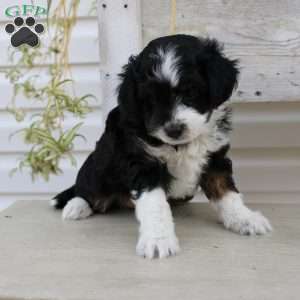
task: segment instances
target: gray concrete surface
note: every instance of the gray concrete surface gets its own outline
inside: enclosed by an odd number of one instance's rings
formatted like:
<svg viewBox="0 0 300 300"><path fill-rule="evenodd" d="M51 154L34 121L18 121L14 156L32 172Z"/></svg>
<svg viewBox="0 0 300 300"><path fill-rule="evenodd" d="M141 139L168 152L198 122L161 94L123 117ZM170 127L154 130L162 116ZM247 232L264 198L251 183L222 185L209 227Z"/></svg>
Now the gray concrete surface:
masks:
<svg viewBox="0 0 300 300"><path fill-rule="evenodd" d="M177 256L169 259L148 261L135 255L135 247L137 236L137 225L132 212L121 212L102 216L98 215L86 220L75 222L62 222L60 212L55 212L44 202L37 201L27 202L18 202L0 214L0 300L19 299L87 300L138 299L171 299L236 300L234 299L265 300L300 299L300 205L254 205L269 217L275 229L272 234L262 237L242 237L224 230L217 222L207 204L192 204L175 209L176 230L181 244L182 252Z"/></svg>
<svg viewBox="0 0 300 300"><path fill-rule="evenodd" d="M12 200L0 200L0 212L5 209L11 205L16 201Z"/></svg>

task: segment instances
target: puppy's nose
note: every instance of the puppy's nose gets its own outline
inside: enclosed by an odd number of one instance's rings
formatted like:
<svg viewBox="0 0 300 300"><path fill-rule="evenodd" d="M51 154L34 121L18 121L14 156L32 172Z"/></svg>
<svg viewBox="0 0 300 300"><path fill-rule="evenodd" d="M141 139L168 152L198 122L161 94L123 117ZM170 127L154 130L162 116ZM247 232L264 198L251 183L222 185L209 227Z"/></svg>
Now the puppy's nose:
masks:
<svg viewBox="0 0 300 300"><path fill-rule="evenodd" d="M168 136L174 139L175 139L179 138L182 134L184 130L184 124L178 123L170 123L165 126L165 131Z"/></svg>

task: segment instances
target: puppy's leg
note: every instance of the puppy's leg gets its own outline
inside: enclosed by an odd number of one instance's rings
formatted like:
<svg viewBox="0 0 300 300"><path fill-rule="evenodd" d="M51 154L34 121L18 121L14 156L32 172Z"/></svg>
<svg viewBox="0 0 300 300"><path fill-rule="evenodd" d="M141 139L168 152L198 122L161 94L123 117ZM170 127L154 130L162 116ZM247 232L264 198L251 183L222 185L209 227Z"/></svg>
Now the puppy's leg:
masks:
<svg viewBox="0 0 300 300"><path fill-rule="evenodd" d="M230 159L226 157L226 153L229 147L225 147L217 152L212 154L208 165L205 172L202 176L200 184L203 191L211 202L217 213L220 220L224 225L228 229L241 234L246 235L264 234L272 230L272 228L269 222L261 213L250 210L243 202L242 196L238 191L232 177L232 164Z"/></svg>
<svg viewBox="0 0 300 300"><path fill-rule="evenodd" d="M139 238L136 249L138 255L152 259L157 255L161 258L178 253L180 249L175 232L175 228L170 207L168 203L165 191L161 188L157 188L150 191L143 192L136 201L136 217L140 223L139 234Z"/></svg>
<svg viewBox="0 0 300 300"><path fill-rule="evenodd" d="M86 218L90 216L93 212L91 208L88 203L84 199L79 197L75 197L67 203L65 207L63 208L62 217L65 220L77 220Z"/></svg>

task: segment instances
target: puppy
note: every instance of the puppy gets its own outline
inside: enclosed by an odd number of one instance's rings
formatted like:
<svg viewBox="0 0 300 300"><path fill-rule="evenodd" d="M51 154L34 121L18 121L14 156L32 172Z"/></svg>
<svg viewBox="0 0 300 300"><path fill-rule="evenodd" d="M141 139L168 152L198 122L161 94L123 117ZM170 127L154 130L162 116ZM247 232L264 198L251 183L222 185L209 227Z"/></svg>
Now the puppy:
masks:
<svg viewBox="0 0 300 300"><path fill-rule="evenodd" d="M107 119L105 132L97 143L94 151L89 156L79 171L75 184L70 188L57 195L51 202L54 207L63 209L63 219L83 219L97 212L103 213L115 206L134 207L140 225L138 242L136 249L138 255L149 258L175 255L180 249L176 235L170 205L189 201L201 189L210 201L220 220L227 229L244 235L265 234L272 229L267 219L261 214L246 207L233 179L231 160L226 156L229 149L229 133L231 128L230 113L227 102L237 84L238 74L237 61L225 57L220 46L216 40L198 38L187 35L176 35L158 38L149 43L139 55L130 58L121 75L121 83L118 90L118 106L111 111Z"/></svg>

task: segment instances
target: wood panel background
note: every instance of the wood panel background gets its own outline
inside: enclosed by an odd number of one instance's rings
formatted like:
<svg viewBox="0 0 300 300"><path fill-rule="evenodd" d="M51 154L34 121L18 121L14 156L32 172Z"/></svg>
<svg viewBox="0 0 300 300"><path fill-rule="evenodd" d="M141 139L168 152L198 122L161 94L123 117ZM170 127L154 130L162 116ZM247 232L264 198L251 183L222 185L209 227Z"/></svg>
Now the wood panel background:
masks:
<svg viewBox="0 0 300 300"><path fill-rule="evenodd" d="M102 103L100 77L98 30L98 21L96 11L92 15L90 12L93 0L80 1L78 16L78 20L74 29L70 45L70 65L74 82L75 90L78 95L89 94L93 94L97 97L97 101L92 101L91 104L93 110L84 121L84 125L81 129L81 133L88 139L88 143L80 139L76 141L74 149L74 154L78 161L78 167L72 167L68 160L63 161L62 166L63 173L61 175L54 177L48 182L39 179L32 183L30 175L26 169L22 173L18 172L12 176L9 175L11 170L16 166L20 157L29 149L28 145L24 144L21 135L16 135L10 138L10 135L27 125L31 115L42 109L43 105L37 102L26 99L21 95L17 96L17 104L27 110L28 116L23 123L17 123L13 117L8 113L6 109L11 99L13 92L12 88L2 72L0 75L0 138L1 142L0 147L0 205L10 200L27 199L48 199L55 193L64 186L68 186L74 181L77 169L88 152L93 147L103 128ZM1 0L0 5L0 47L1 51L0 60L0 68L11 67L8 58L9 37L4 29L5 24L11 20L4 15L5 8L17 4L10 0ZM50 62L45 62L41 67L39 81L44 82L47 80L46 65ZM68 117L65 123L65 128L70 128L82 120ZM49 36L47 31L41 37L41 45L48 44ZM38 5L47 6L47 0L35 0L33 4ZM53 0L53 5L59 1ZM46 20L42 20L44 24Z"/></svg>
<svg viewBox="0 0 300 300"><path fill-rule="evenodd" d="M241 73L239 88L232 98L236 101L295 101L300 100L300 0L254 0L250 1L230 0L176 0L176 32L216 38L225 44L225 53L230 57L240 59ZM166 1L156 0L142 0L143 39L144 44L156 37L170 34L171 10L171 0Z"/></svg>

